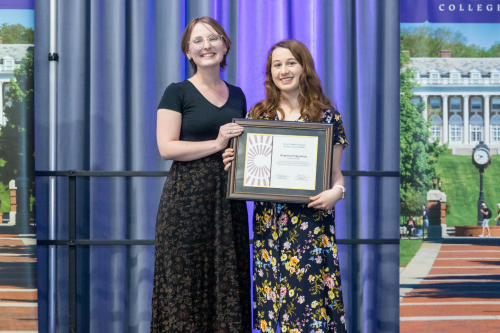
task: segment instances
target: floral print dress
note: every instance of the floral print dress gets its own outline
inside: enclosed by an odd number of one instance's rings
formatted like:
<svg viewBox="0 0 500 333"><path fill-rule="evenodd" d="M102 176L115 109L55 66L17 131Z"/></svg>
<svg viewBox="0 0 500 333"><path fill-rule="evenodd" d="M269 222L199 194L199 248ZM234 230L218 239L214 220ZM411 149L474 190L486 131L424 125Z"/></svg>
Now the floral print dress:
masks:
<svg viewBox="0 0 500 333"><path fill-rule="evenodd" d="M277 333L278 323L281 332L334 333L346 332L345 318L337 248L335 237L335 210L325 211L309 208L304 204L296 204L269 202L255 202L253 228L254 234L253 263L253 286L254 328L266 333ZM348 145L345 135L341 117L337 110L325 110L321 122L334 124L334 144ZM272 120L265 114L258 119ZM309 121L301 117L298 121ZM276 115L275 120L279 120Z"/></svg>

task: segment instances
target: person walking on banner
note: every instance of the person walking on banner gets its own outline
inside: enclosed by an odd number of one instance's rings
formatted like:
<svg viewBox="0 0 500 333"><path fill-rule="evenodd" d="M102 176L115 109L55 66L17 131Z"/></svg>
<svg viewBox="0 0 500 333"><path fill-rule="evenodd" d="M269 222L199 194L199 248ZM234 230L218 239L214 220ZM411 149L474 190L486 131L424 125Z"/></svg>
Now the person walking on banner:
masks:
<svg viewBox="0 0 500 333"><path fill-rule="evenodd" d="M295 204L284 202L254 202L253 230L254 234L253 267L253 298L254 316L253 327L261 332L277 332L278 324L281 332L346 332L345 317L339 266L339 259L335 235L335 204L345 196L344 180L340 167L343 149L348 145L340 114L323 93L311 54L305 45L295 40L285 40L272 46L267 58L265 87L266 99L256 104L249 113L248 118L272 121L291 121L329 123L334 124L334 140L332 175L332 188L310 198L311 204ZM235 156L233 149L227 149L223 155L227 170Z"/></svg>
<svg viewBox="0 0 500 333"><path fill-rule="evenodd" d="M181 41L181 48L194 70L195 75L184 81L167 86L158 107L157 120L157 140L160 153L164 160L174 160L162 193L157 216L154 278L151 329L152 333L194 332L199 333L223 332L228 333L251 333L250 260L247 207L245 202L226 200L227 178L221 156L230 139L241 134L243 130L242 126L232 123L232 119L244 117L247 109L245 96L240 88L227 83L220 78L220 71L224 69L231 42L221 25L211 17L201 17L191 21L186 28Z"/></svg>
<svg viewBox="0 0 500 333"><path fill-rule="evenodd" d="M422 207L423 212L422 216L423 224L423 231L424 231L428 228L429 224L429 213L427 208L424 204Z"/></svg>
<svg viewBox="0 0 500 333"><path fill-rule="evenodd" d="M487 207L486 203L482 203L482 209L479 211L483 214L482 233L479 237L485 237L484 233L486 228L488 231L488 235L487 233L486 237L491 237L491 234L489 226L489 220L492 216L492 214L491 210Z"/></svg>
<svg viewBox="0 0 500 333"><path fill-rule="evenodd" d="M500 203L497 203L498 214L497 217L496 216L494 220L497 221L497 224L495 225L500 226Z"/></svg>

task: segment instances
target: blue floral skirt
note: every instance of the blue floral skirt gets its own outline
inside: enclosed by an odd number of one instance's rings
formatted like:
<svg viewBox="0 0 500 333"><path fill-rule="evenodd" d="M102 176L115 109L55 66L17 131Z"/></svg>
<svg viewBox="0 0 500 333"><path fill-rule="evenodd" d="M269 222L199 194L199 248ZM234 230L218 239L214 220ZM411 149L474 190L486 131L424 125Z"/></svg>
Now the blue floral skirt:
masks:
<svg viewBox="0 0 500 333"><path fill-rule="evenodd" d="M277 332L278 323L282 332L296 333L303 332L312 332L337 333L346 332L345 317L337 249L335 237L335 218L334 211L324 211L307 208L308 205L261 202L256 202L254 210L254 227L253 274L254 286L253 295L254 317L254 328L264 332Z"/></svg>

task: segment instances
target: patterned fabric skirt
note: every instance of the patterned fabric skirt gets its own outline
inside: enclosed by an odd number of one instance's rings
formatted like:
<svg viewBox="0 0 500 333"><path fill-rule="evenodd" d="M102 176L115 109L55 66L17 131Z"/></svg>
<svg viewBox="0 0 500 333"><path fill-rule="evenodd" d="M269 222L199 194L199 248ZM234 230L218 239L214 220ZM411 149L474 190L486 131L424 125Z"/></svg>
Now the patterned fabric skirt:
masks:
<svg viewBox="0 0 500 333"><path fill-rule="evenodd" d="M173 163L169 177L165 183L160 202L157 218L154 281L152 304L151 333L165 332L228 333L251 332L250 269L248 219L245 201L226 201L227 173L223 170L222 155L218 153L195 161Z"/></svg>
<svg viewBox="0 0 500 333"><path fill-rule="evenodd" d="M254 288L253 292L254 318L254 328L267 333L278 333L277 328L279 324L280 332L299 333L346 333L345 316L339 266L339 261L335 236L335 218L334 211L324 211L307 208L308 205L264 202L255 202L254 215L254 261L253 270Z"/></svg>

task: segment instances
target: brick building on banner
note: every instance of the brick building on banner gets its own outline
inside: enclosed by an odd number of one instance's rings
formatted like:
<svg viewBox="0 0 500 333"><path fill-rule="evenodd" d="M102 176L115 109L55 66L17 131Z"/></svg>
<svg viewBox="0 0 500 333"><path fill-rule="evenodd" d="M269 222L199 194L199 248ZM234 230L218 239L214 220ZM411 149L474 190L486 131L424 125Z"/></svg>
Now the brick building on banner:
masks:
<svg viewBox="0 0 500 333"><path fill-rule="evenodd" d="M492 154L500 154L500 58L451 58L450 50L441 50L441 58L411 58L407 66L414 69L417 86L413 88L415 95L411 101L413 105L425 101L426 105L424 117L432 122L430 129L432 142L437 140L442 144L448 143L448 147L457 155L470 155L473 147L481 141L485 142L491 149Z"/></svg>
<svg viewBox="0 0 500 333"><path fill-rule="evenodd" d="M11 79L15 80L14 71L16 68L20 68L21 61L29 51L33 50L34 44L2 44L2 40L0 36L0 100L2 109L9 101L6 95L11 85ZM0 125L6 125L6 120L4 114L0 111Z"/></svg>

